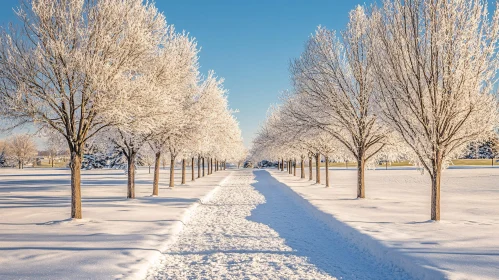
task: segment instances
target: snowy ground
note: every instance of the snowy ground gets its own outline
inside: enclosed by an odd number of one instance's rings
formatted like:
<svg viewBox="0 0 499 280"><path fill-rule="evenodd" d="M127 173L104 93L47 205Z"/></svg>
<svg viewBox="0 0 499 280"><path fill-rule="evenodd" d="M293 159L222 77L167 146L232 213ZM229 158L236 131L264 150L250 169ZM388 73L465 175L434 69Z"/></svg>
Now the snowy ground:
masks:
<svg viewBox="0 0 499 280"><path fill-rule="evenodd" d="M411 168L369 170L366 175L366 199L356 200L356 170L335 169L331 170L331 188L327 189L322 185L317 185L307 179L299 179L299 169L296 177L274 169L270 171L273 176L299 194L298 200L318 216L330 222L345 236L360 246L369 249L371 253L403 267L418 278L437 279L445 278L456 279L499 279L499 168L484 168L456 167L445 171L442 180L441 200L442 222L430 222L430 186L428 177ZM326 178L322 169L322 179Z"/></svg>
<svg viewBox="0 0 499 280"><path fill-rule="evenodd" d="M122 171L113 170L83 171L83 221L69 221L69 171L52 169L0 170L0 279L104 279L123 278L140 279L146 276L150 279L412 279L497 279L499 275L499 185L499 168L463 168L446 170L442 184L442 222L429 222L429 178L410 168L368 171L366 175L367 199L355 199L356 170L332 169L330 189L276 170L256 170L222 171L172 190L167 187L167 172L162 174L159 197L151 197L153 175L142 169L137 176L137 200L126 200L126 177Z"/></svg>
<svg viewBox="0 0 499 280"><path fill-rule="evenodd" d="M221 186L209 201L198 207L175 243L167 250L158 264L152 267L148 279L334 279L334 277L341 279L411 279L408 275L396 268L385 265L364 251L358 250L333 230L309 214L299 203L295 202L289 189L273 178L265 171L242 170L234 172Z"/></svg>
<svg viewBox="0 0 499 280"><path fill-rule="evenodd" d="M183 186L177 185L173 190L168 188L168 172L161 173L160 197L151 197L152 189L152 174L148 174L146 168L139 171L136 180L136 200L126 200L126 175L120 170L82 171L83 220L68 220L70 213L70 204L69 171L62 169L27 169L23 170L7 169L0 169L0 279L110 279L126 277L135 279L144 277L150 262L156 259L175 234L180 230L183 220L188 218L189 210L196 206L199 199L209 195L231 171L221 171ZM177 174L177 182L181 177Z"/></svg>

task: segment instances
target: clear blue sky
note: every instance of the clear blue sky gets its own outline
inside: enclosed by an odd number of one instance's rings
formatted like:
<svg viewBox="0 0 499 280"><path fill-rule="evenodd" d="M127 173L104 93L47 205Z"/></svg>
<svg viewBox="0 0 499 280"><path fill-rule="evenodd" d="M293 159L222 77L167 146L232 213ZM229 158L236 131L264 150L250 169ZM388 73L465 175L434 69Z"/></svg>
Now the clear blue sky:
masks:
<svg viewBox="0 0 499 280"><path fill-rule="evenodd" d="M201 49L200 56L201 73L206 73L211 69L215 70L218 76L225 78L225 88L229 90L229 100L231 108L240 110L237 116L247 147L251 143L260 123L264 121L269 104L277 103L280 91L290 89L289 64L291 59L299 56L309 35L311 35L319 24L331 29L342 30L347 23L349 11L359 4L373 2L369 0L360 1L356 0L248 0L244 1L234 0L181 0L171 1L157 0L156 5L166 16L168 23L176 25L177 30L185 30L196 38ZM4 26L15 18L11 9L19 4L18 0L0 1L0 24Z"/></svg>

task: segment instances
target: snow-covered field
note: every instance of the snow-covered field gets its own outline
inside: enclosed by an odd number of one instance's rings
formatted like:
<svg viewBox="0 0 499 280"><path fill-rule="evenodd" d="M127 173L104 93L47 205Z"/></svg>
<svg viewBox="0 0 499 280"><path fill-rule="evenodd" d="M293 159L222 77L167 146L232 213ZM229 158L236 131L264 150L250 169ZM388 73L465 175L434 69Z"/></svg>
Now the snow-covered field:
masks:
<svg viewBox="0 0 499 280"><path fill-rule="evenodd" d="M69 171L53 169L0 170L0 279L111 279L118 278L141 279L147 275L148 279L357 279L498 279L499 271L499 168L463 168L446 170L442 184L442 222L429 222L429 186L427 177L410 168L368 171L366 175L367 199L355 199L356 170L332 169L330 189L276 170L240 170L222 171L172 190L167 187L167 172L162 173L159 197L151 197L152 175L142 168L137 175L137 200L126 200L126 176L119 170L83 171L83 221L69 220Z"/></svg>
<svg viewBox="0 0 499 280"><path fill-rule="evenodd" d="M195 208L201 198L208 197L220 182L231 172L221 171L183 186L179 184L173 190L168 188L168 172L162 170L159 197L151 197L152 189L152 174L148 174L146 169L139 170L136 180L136 200L126 200L126 175L120 170L82 171L83 220L68 220L70 213L70 202L69 171L61 169L27 169L23 170L7 169L0 169L0 279L103 279L126 278L139 279L144 277L150 262L154 261L181 228L184 220L188 220L188 213ZM188 182L191 175L188 171Z"/></svg>
<svg viewBox="0 0 499 280"><path fill-rule="evenodd" d="M455 167L445 171L443 175L441 196L442 210L442 222L430 222L430 187L428 177L413 169L409 168L371 170L366 173L366 199L356 200L356 173L354 169L331 169L331 188L327 189L322 185L317 185L307 179L299 179L299 169L296 177L274 169L269 170L273 176L299 194L296 199L318 217L329 223L358 246L365 248L375 255L402 267L417 277L431 279L449 278L454 279L499 279L499 168L490 168ZM322 169L322 179L326 178Z"/></svg>

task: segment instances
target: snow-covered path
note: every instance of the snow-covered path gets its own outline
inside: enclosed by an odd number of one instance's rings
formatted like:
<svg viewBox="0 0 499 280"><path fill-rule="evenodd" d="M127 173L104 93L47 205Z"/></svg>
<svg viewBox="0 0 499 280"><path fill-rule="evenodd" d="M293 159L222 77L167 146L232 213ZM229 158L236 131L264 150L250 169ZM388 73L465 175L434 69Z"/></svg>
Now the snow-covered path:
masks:
<svg viewBox="0 0 499 280"><path fill-rule="evenodd" d="M392 267L381 264L376 259L352 246L336 233L311 216L297 203L290 196L290 190L276 180L266 171L241 170L233 173L223 183L210 201L198 207L176 242L169 249L157 265L150 269L148 279L335 279L409 279L408 275Z"/></svg>

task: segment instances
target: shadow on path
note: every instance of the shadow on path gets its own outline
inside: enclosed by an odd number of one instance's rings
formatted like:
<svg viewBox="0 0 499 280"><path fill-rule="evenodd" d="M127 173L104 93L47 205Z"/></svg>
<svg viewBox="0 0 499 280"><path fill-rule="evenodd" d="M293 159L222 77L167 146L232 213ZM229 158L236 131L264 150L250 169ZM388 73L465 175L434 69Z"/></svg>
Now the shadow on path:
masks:
<svg viewBox="0 0 499 280"><path fill-rule="evenodd" d="M278 233L294 251L297 255L307 257L312 264L334 277L348 279L412 279L406 272L388 263L382 263L366 251L362 251L330 227L306 210L303 204L292 190L284 184L279 182L266 171L254 171L256 183L251 185L265 197L266 203L257 206L248 219L255 222L266 224Z"/></svg>

